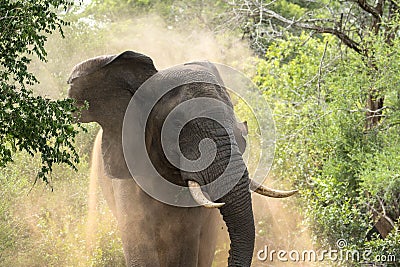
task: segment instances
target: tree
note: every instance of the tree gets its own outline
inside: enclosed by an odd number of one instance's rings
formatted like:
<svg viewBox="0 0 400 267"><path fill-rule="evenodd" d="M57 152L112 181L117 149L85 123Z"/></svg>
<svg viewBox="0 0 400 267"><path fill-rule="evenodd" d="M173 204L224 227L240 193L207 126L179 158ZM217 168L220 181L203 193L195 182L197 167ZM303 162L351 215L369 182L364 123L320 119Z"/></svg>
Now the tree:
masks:
<svg viewBox="0 0 400 267"><path fill-rule="evenodd" d="M78 155L74 147L74 139L79 130L73 126L75 108L72 100L58 100L54 101L40 96L36 96L29 87L38 82L33 73L29 73L28 66L35 54L42 61L46 61L45 43L48 35L56 31L63 35L62 27L68 24L58 12L61 11L66 12L73 2L66 0L14 1L0 0L0 65L0 121L1 125L0 132L0 166L4 166L13 159L13 154L17 151L26 151L31 155L40 154L42 165L37 177L47 182L54 163L66 164L74 168L79 161Z"/></svg>
<svg viewBox="0 0 400 267"><path fill-rule="evenodd" d="M239 2L235 9L240 18L244 18L247 24L252 25L252 30L246 29L249 34L254 46L260 51L265 51L266 44L265 40L278 37L284 37L285 32L303 30L309 31L312 36L326 33L337 37L341 43L359 55L370 73L369 77L373 82L383 70L377 63L376 49L381 46L391 46L395 38L398 34L400 9L399 2L395 0L386 0L371 1L363 0L331 1L317 1L299 0L289 2L285 0L277 1L251 1L245 0ZM365 111L366 117L365 128L369 130L377 126L383 117L382 112L387 108L384 104L385 89L372 86L364 90L366 98Z"/></svg>
<svg viewBox="0 0 400 267"><path fill-rule="evenodd" d="M398 30L400 23L397 1L339 1L291 1L279 0L275 1L236 1L234 11L253 47L259 56L257 74L253 79L270 101L278 133L277 147L273 170L275 176L290 180L301 188L301 206L321 246L333 246L339 238L344 238L359 249L373 248L375 252L383 247L387 253L398 253L398 247L392 240L398 240L400 185L398 173L400 142L399 134L400 100L398 92L399 81L400 40ZM378 243L372 229L376 229L385 240Z"/></svg>

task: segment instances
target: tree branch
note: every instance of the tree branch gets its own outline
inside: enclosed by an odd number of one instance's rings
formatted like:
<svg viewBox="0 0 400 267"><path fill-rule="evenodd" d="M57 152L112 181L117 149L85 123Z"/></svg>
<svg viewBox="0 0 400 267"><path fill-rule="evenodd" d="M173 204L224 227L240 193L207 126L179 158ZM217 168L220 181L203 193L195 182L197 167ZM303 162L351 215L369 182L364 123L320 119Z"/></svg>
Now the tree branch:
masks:
<svg viewBox="0 0 400 267"><path fill-rule="evenodd" d="M358 5L365 11L369 13L375 17L375 18L379 18L380 16L380 14L377 9L372 6L368 4L366 0L357 0Z"/></svg>
<svg viewBox="0 0 400 267"><path fill-rule="evenodd" d="M381 17L383 13L383 10L384 0L378 0L377 4L375 8L375 10L378 12L379 16L377 17Z"/></svg>
<svg viewBox="0 0 400 267"><path fill-rule="evenodd" d="M288 19L273 11L268 9L263 9L263 14L266 14L268 17L276 19L282 22L291 26L295 26L303 29L312 30L318 33L328 33L334 35L338 38L346 45L358 53L363 55L364 51L360 48L360 44L355 41L343 32L338 30L334 28L328 27L318 26L314 24L310 24L302 22L298 20L297 21Z"/></svg>

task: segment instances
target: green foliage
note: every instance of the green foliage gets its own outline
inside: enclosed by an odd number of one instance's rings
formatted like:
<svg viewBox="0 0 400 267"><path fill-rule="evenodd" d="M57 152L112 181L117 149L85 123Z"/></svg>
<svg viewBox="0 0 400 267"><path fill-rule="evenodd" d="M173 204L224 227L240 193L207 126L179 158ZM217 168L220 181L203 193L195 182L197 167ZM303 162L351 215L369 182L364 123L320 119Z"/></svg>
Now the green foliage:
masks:
<svg viewBox="0 0 400 267"><path fill-rule="evenodd" d="M285 18L298 22L312 18L312 19L327 18L331 19L332 14L329 11L338 10L340 5L332 1L324 0L316 1L298 0L256 1L241 0L234 2L233 7L234 14L236 14L238 22L244 33L249 39L251 48L262 58L270 45L275 43L275 41L284 40L292 34L299 35L304 31L294 25L288 25L282 21L269 15L266 11L269 10ZM314 36L318 36L318 32L314 32ZM338 15L340 18L340 11Z"/></svg>
<svg viewBox="0 0 400 267"><path fill-rule="evenodd" d="M398 66L390 61L397 61L398 53L394 53L399 47L389 47L381 42L376 45L376 64L385 68L384 72L376 72L372 75L362 59L354 53L338 54L336 40L329 35L316 39L303 34L298 37L291 37L286 41L276 41L270 45L265 55L266 60L259 60L257 74L253 79L263 91L270 101L278 131L278 140L273 173L279 177L290 180L301 188L301 198L308 222L312 225L321 246L334 246L337 240L343 238L349 243L361 249L370 244L366 240L366 235L374 223L372 215L372 211L384 212L394 220L399 217L399 205L400 187L398 155L400 150L398 120L399 115L397 88L399 81ZM388 105L383 112L384 118L376 128L365 130L365 104L368 97L368 90L363 89L371 87L384 88L385 100ZM398 245L390 239L379 241L375 248L384 247L389 251L393 251ZM394 45L399 42L395 38ZM399 235L393 232L393 236Z"/></svg>
<svg viewBox="0 0 400 267"><path fill-rule="evenodd" d="M386 237L385 240L380 239L376 239L365 243L365 249L371 251L370 259L375 259L379 263L383 264L387 264L387 266L397 266L400 258L400 230L397 228ZM396 224L399 225L399 222Z"/></svg>
<svg viewBox="0 0 400 267"><path fill-rule="evenodd" d="M1 66L0 73L0 121L2 126L0 132L0 166L4 166L11 161L13 153L24 150L33 156L36 152L41 154L42 166L37 176L48 183L48 174L52 171L54 163L65 163L74 168L80 160L72 144L79 130L71 127L74 120L73 112L77 111L71 100L61 100L53 101L49 99L33 95L32 90L28 87L38 82L33 73L28 72L28 66L35 54L40 60L45 61L46 57L45 44L49 34L58 31L63 35L62 26L68 25L58 14L58 9L66 10L71 5L71 1L53 0L43 1L1 1L0 6L0 46L0 62Z"/></svg>
<svg viewBox="0 0 400 267"><path fill-rule="evenodd" d="M307 9L304 5L305 3L302 1L291 1L284 0L280 1L276 1L273 5L274 9L282 12L283 15L293 18L298 19L306 13Z"/></svg>
<svg viewBox="0 0 400 267"><path fill-rule="evenodd" d="M115 0L93 0L85 11L94 14L98 17L103 16L114 19L120 16L125 16L133 12L137 13L142 12L147 10L158 1L150 0L125 0L121 1Z"/></svg>
<svg viewBox="0 0 400 267"><path fill-rule="evenodd" d="M28 153L17 152L14 159L0 175L0 195L2 199L0 206L0 266L124 266L124 257L122 251L122 244L117 232L117 224L97 188L95 194L100 201L96 207L94 221L88 230L88 197L88 186L89 182L88 175L89 167L88 156L85 152L81 158L81 162L77 164L78 172L59 166L55 167L52 173L52 184L55 190L51 193L45 184L39 184L32 188L32 183L41 166L40 157L31 157ZM93 137L98 128L89 126L91 135L81 134L77 136L78 143L76 147L85 151L85 146L93 144ZM91 230L93 237L87 235Z"/></svg>
<svg viewBox="0 0 400 267"><path fill-rule="evenodd" d="M89 15L101 20L120 21L124 19L132 18L132 15L141 16L144 14L156 14L165 20L171 27L175 27L179 29L187 29L188 25L192 26L194 25L214 30L220 27L227 18L228 14L224 12L228 10L228 6L225 1L206 1L192 0L188 1L170 0L166 1L162 0L126 0L122 1L108 0L94 0L85 11L85 15Z"/></svg>

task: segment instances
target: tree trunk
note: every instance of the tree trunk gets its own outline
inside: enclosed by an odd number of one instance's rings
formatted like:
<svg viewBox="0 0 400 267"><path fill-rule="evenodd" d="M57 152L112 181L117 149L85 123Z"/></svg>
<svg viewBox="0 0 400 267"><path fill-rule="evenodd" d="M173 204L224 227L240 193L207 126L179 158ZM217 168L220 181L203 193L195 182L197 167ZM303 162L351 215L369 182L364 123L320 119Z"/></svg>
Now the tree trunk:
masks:
<svg viewBox="0 0 400 267"><path fill-rule="evenodd" d="M368 95L368 97L366 105L366 119L365 128L366 130L370 130L379 124L380 121L382 117L382 113L384 101L384 97L379 97L374 91L376 90L372 90L373 92Z"/></svg>

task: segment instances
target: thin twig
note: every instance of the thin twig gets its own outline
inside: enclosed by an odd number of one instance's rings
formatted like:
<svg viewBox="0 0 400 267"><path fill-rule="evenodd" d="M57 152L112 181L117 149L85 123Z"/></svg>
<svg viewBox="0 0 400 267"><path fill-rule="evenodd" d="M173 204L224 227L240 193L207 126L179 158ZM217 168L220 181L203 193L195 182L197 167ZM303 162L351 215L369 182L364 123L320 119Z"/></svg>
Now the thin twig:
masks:
<svg viewBox="0 0 400 267"><path fill-rule="evenodd" d="M332 113L334 111L330 111L323 114L314 120L310 123L306 125L303 126L303 127L296 131L296 133L286 136L285 137L277 139L280 140L291 139L295 137L299 134L305 129L308 128L317 121L328 115Z"/></svg>
<svg viewBox="0 0 400 267"><path fill-rule="evenodd" d="M322 72L323 62L326 54L328 43L327 41L325 44L325 45L322 57L321 56L318 72L318 81L317 85L318 91L318 97L320 103L321 93L321 80Z"/></svg>

